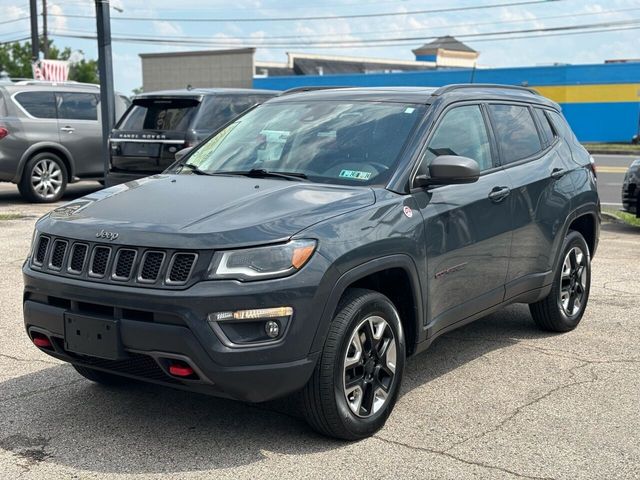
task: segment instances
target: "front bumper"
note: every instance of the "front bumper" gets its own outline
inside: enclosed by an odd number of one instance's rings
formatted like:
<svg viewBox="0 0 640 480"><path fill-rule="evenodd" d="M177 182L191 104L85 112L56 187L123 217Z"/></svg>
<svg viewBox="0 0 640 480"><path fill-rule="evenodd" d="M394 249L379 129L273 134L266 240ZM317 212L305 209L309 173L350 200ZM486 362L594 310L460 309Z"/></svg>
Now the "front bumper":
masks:
<svg viewBox="0 0 640 480"><path fill-rule="evenodd" d="M212 281L200 282L185 290L178 291L95 284L34 271L26 263L23 269L24 284L24 321L28 334L32 337L35 332L51 339L52 347L43 351L64 361L164 385L251 402L260 402L283 396L304 387L315 367L318 353L311 350L332 282L326 259L317 253L305 268L292 277L260 282ZM232 347L215 333L206 320L209 313L251 308L282 306L293 306L294 314L281 338L275 342ZM71 353L65 349L64 334L65 313L117 320L124 357L113 360ZM167 362L170 358L185 361L197 371L197 379L182 379L169 375Z"/></svg>

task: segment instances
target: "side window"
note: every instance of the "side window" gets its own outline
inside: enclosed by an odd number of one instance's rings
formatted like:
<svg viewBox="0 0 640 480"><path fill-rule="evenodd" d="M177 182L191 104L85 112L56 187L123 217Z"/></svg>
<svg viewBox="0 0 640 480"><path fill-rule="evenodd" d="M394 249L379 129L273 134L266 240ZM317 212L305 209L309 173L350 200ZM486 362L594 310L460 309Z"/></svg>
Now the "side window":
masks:
<svg viewBox="0 0 640 480"><path fill-rule="evenodd" d="M542 150L542 145L532 116L528 107L515 105L494 104L488 106L494 123L495 132L502 156L502 160L504 164L512 163L529 157Z"/></svg>
<svg viewBox="0 0 640 480"><path fill-rule="evenodd" d="M77 120L97 120L97 110L98 98L96 94L90 93L79 93L57 92L58 106L58 118L62 119Z"/></svg>
<svg viewBox="0 0 640 480"><path fill-rule="evenodd" d="M40 92L32 91L30 92L23 92L19 93L14 97L18 104L32 116L37 118L48 119L56 119L56 106L54 92Z"/></svg>
<svg viewBox="0 0 640 480"><path fill-rule="evenodd" d="M231 96L215 95L208 98L202 108L202 112L199 117L196 123L196 129L213 131L219 128L239 115L258 102L256 96L239 96L235 95Z"/></svg>
<svg viewBox="0 0 640 480"><path fill-rule="evenodd" d="M549 122L549 120L543 109L535 108L534 111L539 123L541 128L541 132L544 138L546 145L550 145L554 140L555 134Z"/></svg>
<svg viewBox="0 0 640 480"><path fill-rule="evenodd" d="M437 127L428 145L422 164L420 169L426 169L433 159L442 155L456 155L471 158L479 164L481 171L491 168L493 164L491 156L490 143L482 113L478 105L468 105L454 108L446 113L444 117Z"/></svg>

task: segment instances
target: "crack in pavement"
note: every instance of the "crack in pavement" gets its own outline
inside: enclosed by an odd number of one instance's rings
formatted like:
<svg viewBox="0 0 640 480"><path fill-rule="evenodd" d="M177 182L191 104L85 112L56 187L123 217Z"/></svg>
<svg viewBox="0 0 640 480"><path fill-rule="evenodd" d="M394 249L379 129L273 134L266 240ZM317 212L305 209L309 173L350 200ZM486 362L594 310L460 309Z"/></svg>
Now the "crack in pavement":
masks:
<svg viewBox="0 0 640 480"><path fill-rule="evenodd" d="M65 387L85 381L84 379L79 379L57 385L55 385L40 389L27 391L19 394L4 398L0 398L0 404L8 402L12 400L30 397L31 396Z"/></svg>
<svg viewBox="0 0 640 480"><path fill-rule="evenodd" d="M523 411L527 408L540 402L554 394L565 389L580 385L597 382L598 377L592 368L590 371L591 378L586 380L580 380L570 381L557 386L548 391L517 407L494 427L455 443L448 447L443 451L448 452L466 443L483 438L490 434L500 430ZM573 378L575 378L575 372L580 369L591 364L585 362L577 366L573 367L568 371Z"/></svg>
<svg viewBox="0 0 640 480"><path fill-rule="evenodd" d="M4 358L9 359L14 361L30 363L31 362L36 362L43 363L51 365L57 365L55 366L62 365L58 362L56 362L38 359L28 359L20 358L5 354L0 354L0 358Z"/></svg>
<svg viewBox="0 0 640 480"><path fill-rule="evenodd" d="M502 472L507 473L516 477L521 478L535 480L556 480L552 477L543 477L526 475L506 468L482 462L468 460L443 450L430 449L425 447L416 446L397 441L384 438L378 435L374 435L373 438L386 443L407 448L412 450L446 457L459 462L469 465Z"/></svg>
<svg viewBox="0 0 640 480"><path fill-rule="evenodd" d="M483 342L517 346L524 349L536 351L545 355L572 360L589 364L611 364L640 363L640 358L617 359L603 360L593 360L578 356L574 353L569 351L542 347L514 339L502 339L498 340L480 337L467 337L455 335L451 335L446 338L462 341L471 342L483 341Z"/></svg>

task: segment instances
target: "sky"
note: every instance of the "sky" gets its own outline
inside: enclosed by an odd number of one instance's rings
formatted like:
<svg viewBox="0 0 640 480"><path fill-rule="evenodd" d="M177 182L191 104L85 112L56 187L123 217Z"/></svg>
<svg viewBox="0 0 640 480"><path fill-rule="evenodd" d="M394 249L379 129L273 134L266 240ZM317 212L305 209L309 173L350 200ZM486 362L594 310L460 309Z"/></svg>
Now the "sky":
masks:
<svg viewBox="0 0 640 480"><path fill-rule="evenodd" d="M285 62L287 51L408 60L414 59L411 50L439 35L455 35L480 53L479 66L484 67L600 63L607 59L640 59L640 0L550 0L543 3L506 6L519 0L374 0L369 2L356 0L247 0L222 1L215 0L111 0L114 78L116 90L126 94L142 85L140 53L228 48L246 46L257 47L256 60ZM95 9L93 0L47 0L50 36L59 47L68 46L88 58L97 58L96 40L72 38L68 35L96 35ZM489 32L523 30L563 26L635 21L624 25L625 30L574 35L500 40L463 36ZM29 36L29 20L12 21L29 14L29 0L0 0L0 43ZM118 36L172 39L194 39L215 45L166 45L158 43L131 43L116 41ZM352 44L363 39L390 39L407 37L413 40L386 45L370 44L365 47ZM338 18L342 16L391 12L390 16L360 18ZM183 18L216 19L225 21L186 22L178 20ZM326 48L340 42L352 42L347 48ZM267 21L279 17L299 18L291 21ZM333 17L321 20L299 19L312 16ZM143 17L143 20L127 21L118 17ZM432 12L459 7L464 9L453 12ZM489 4L499 7L480 9L469 8ZM326 42L321 45L298 45L305 42ZM261 21L229 21L225 19L257 19ZM410 13L417 10L432 10L427 13ZM92 18L76 18L69 15L88 16ZM40 13L42 0L37 0Z"/></svg>

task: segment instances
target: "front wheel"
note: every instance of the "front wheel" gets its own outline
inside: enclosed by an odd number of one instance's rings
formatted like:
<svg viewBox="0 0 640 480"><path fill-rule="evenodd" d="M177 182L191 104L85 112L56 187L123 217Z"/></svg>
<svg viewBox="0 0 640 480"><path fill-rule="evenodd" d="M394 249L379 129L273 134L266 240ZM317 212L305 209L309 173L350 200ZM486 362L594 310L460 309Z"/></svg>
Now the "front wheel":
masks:
<svg viewBox="0 0 640 480"><path fill-rule="evenodd" d="M589 249L583 236L578 231L570 231L564 241L560 262L557 268L552 289L547 297L530 305L530 311L535 322L543 330L558 332L566 332L575 329L582 318L589 298L591 275L591 262Z"/></svg>
<svg viewBox="0 0 640 480"><path fill-rule="evenodd" d="M67 171L64 162L55 154L48 152L43 152L33 156L26 164L21 178L18 184L18 188L22 196L28 201L38 203L46 203L58 201L64 194L67 184Z"/></svg>
<svg viewBox="0 0 640 480"><path fill-rule="evenodd" d="M371 436L384 425L397 400L405 362L405 341L401 322L395 306L386 296L374 291L362 289L352 289L345 295L331 324L322 353L312 377L302 393L304 413L309 424L317 431L327 436L348 440L355 440Z"/></svg>

